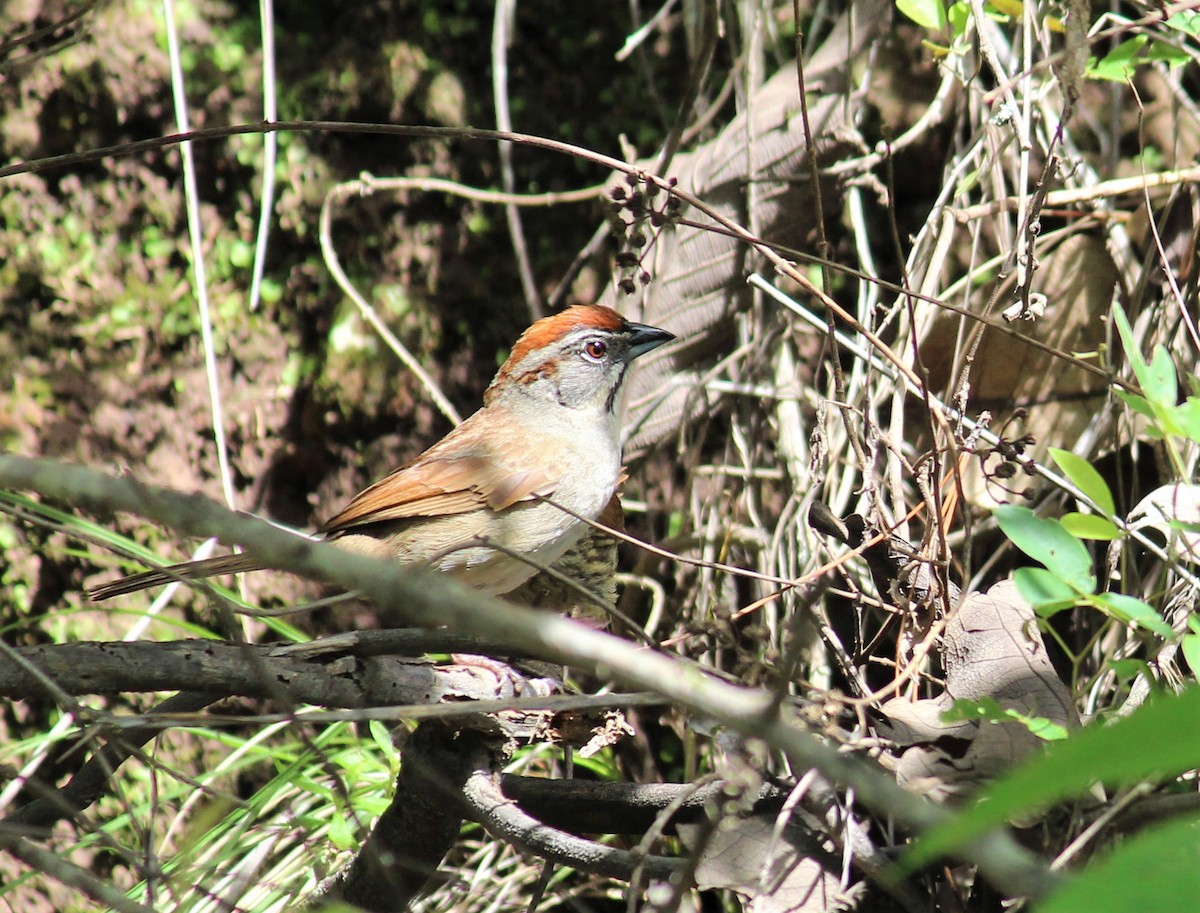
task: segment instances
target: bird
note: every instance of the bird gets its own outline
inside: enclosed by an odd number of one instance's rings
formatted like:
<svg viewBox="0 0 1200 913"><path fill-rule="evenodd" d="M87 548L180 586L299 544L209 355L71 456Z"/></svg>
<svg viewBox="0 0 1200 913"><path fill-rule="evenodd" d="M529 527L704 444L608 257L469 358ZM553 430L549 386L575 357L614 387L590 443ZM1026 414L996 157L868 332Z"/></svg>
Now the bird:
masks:
<svg viewBox="0 0 1200 913"><path fill-rule="evenodd" d="M615 492L598 519L599 526L590 528L556 563L527 580L504 597L510 601L532 608L544 609L586 620L597 627L607 628L612 620L617 599L616 571L618 555L618 541L608 530L624 534L624 514L619 494Z"/></svg>
<svg viewBox="0 0 1200 913"><path fill-rule="evenodd" d="M569 577L589 550L608 553L588 521L621 518L617 489L622 477L619 396L628 368L636 358L676 338L666 330L629 321L613 309L599 305L577 305L538 320L522 334L483 395L483 406L429 449L356 495L321 528L321 538L353 552L433 567L486 594L500 597L515 591L543 569L565 559ZM94 602L180 579L195 579L264 568L251 551L178 564L125 577L87 591Z"/></svg>

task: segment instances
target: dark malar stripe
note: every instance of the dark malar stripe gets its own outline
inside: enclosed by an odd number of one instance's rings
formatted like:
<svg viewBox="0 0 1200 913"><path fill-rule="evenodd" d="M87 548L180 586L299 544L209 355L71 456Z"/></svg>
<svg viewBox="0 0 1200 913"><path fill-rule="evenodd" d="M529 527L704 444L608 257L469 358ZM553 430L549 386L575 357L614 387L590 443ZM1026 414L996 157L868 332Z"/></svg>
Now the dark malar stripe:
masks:
<svg viewBox="0 0 1200 913"><path fill-rule="evenodd" d="M622 361L620 365L620 371L606 401L606 411L610 413L614 411L616 397L619 395L628 365L628 362Z"/></svg>

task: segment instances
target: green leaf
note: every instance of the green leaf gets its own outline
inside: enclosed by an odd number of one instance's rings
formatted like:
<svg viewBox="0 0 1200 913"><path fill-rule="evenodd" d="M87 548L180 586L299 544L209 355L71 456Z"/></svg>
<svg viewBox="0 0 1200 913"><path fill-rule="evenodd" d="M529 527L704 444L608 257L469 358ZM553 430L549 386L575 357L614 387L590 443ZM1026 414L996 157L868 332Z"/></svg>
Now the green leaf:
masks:
<svg viewBox="0 0 1200 913"><path fill-rule="evenodd" d="M945 6L941 0L897 0L896 5L897 10L919 25L927 29L937 31L943 29L947 23Z"/></svg>
<svg viewBox="0 0 1200 913"><path fill-rule="evenodd" d="M1093 58L1089 62L1086 75L1092 79L1099 79L1125 83L1129 81L1139 64L1146 61L1139 56L1148 39L1140 35L1124 41L1098 61Z"/></svg>
<svg viewBox="0 0 1200 913"><path fill-rule="evenodd" d="M981 791L976 801L947 822L927 832L898 864L902 872L911 872L938 857L959 849L1010 820L1027 817L1058 801L1085 792L1096 782L1125 785L1149 778L1160 780L1200 767L1200 688L1193 687L1177 695L1157 696L1126 717L1106 726L1092 726L1072 733L1068 739L1049 745L1043 754L1031 758ZM1152 904L1138 909L1157 909Z"/></svg>
<svg viewBox="0 0 1200 913"><path fill-rule="evenodd" d="M1148 681L1154 681L1155 672L1146 661L1137 659L1110 659L1105 662L1106 666L1116 674L1121 684L1127 684L1139 676L1146 676Z"/></svg>
<svg viewBox="0 0 1200 913"><path fill-rule="evenodd" d="M1024 567L1016 569L1013 574L1014 582L1021 596L1036 609L1039 615L1046 617L1076 604L1079 594L1056 576L1043 568Z"/></svg>
<svg viewBox="0 0 1200 913"><path fill-rule="evenodd" d="M1024 12L1024 6L1021 0L989 0L989 5L1000 14L1005 17L1012 19L1020 20Z"/></svg>
<svg viewBox="0 0 1200 913"><path fill-rule="evenodd" d="M1095 603L1104 611L1121 621L1132 622L1165 638L1173 638L1174 632L1159 613L1146 603L1133 597L1117 593L1104 593L1094 597Z"/></svg>
<svg viewBox="0 0 1200 913"><path fill-rule="evenodd" d="M1133 409L1158 423L1166 410L1173 410L1177 407L1178 383L1174 362L1168 350L1161 345L1156 347L1150 364L1145 361L1134 337L1132 328L1119 304L1114 304L1113 315L1125 352L1145 398L1140 402L1136 396L1117 390L1118 395Z"/></svg>
<svg viewBox="0 0 1200 913"><path fill-rule="evenodd" d="M310 777L306 774L297 774L292 781L295 787L300 790L304 790L321 796L331 801L337 799L332 789L324 784L318 782Z"/></svg>
<svg viewBox="0 0 1200 913"><path fill-rule="evenodd" d="M1107 516L1112 516L1115 512L1114 500L1108 485L1098 471L1086 460L1071 452L1057 448L1049 448L1049 453L1067 478L1081 491Z"/></svg>
<svg viewBox="0 0 1200 913"><path fill-rule="evenodd" d="M961 196L969 192L977 186L979 182L979 173L978 169L973 169L963 176L955 187L954 194L955 197Z"/></svg>
<svg viewBox="0 0 1200 913"><path fill-rule="evenodd" d="M1193 37L1200 37L1200 13L1190 10L1174 14L1165 20L1165 24L1172 28L1183 32Z"/></svg>
<svg viewBox="0 0 1200 913"><path fill-rule="evenodd" d="M1155 348L1151 363L1147 367L1145 379L1141 381L1144 394L1151 404L1162 409L1173 409L1177 404L1178 394L1177 377L1174 363L1170 354L1165 347L1160 345Z"/></svg>
<svg viewBox="0 0 1200 913"><path fill-rule="evenodd" d="M1190 54L1183 49L1165 41L1154 40L1149 43L1145 56L1149 60L1165 62L1169 66L1179 66L1189 63L1192 59Z"/></svg>
<svg viewBox="0 0 1200 913"><path fill-rule="evenodd" d="M949 7L947 16L947 20L955 37L960 38L965 35L968 22L971 14L969 4L958 0Z"/></svg>
<svg viewBox="0 0 1200 913"><path fill-rule="evenodd" d="M1069 735L1069 730L1061 724L1040 716L1028 716L1011 709L1006 712L1010 717L1021 723L1035 736L1045 741L1056 741L1065 740Z"/></svg>
<svg viewBox="0 0 1200 913"><path fill-rule="evenodd" d="M1065 515L1060 519L1062 526L1072 535L1081 539L1109 541L1121 538L1122 532L1114 523L1105 517L1097 515L1073 512Z"/></svg>
<svg viewBox="0 0 1200 913"><path fill-rule="evenodd" d="M1171 411L1170 416L1179 433L1193 441L1200 441L1200 398L1189 396L1184 403L1175 406Z"/></svg>
<svg viewBox="0 0 1200 913"><path fill-rule="evenodd" d="M369 724L369 731L372 739L382 755L390 765L399 766L399 753L390 730L381 720L371 720Z"/></svg>
<svg viewBox="0 0 1200 913"><path fill-rule="evenodd" d="M352 825L353 816L344 815L335 813L328 818L328 835L331 843L339 850L346 850L359 843Z"/></svg>
<svg viewBox="0 0 1200 913"><path fill-rule="evenodd" d="M1004 708L994 698L985 697L976 701L963 699L954 700L950 707L941 714L942 721L950 723L962 721L982 720L994 723L1004 723L1015 722L1021 724L1036 736L1048 741L1066 739L1069 731L1063 726L1044 717L1024 715L1014 708Z"/></svg>
<svg viewBox="0 0 1200 913"><path fill-rule="evenodd" d="M1011 505L1000 505L993 513L1002 531L1025 554L1041 563L1065 583L1082 593L1094 593L1096 582L1092 570L1092 562L1087 550L1080 541L1069 533L1055 520L1038 518L1027 508Z"/></svg>
<svg viewBox="0 0 1200 913"><path fill-rule="evenodd" d="M1113 388L1113 392L1135 412L1153 420L1157 420L1157 417L1148 401L1140 395L1128 392L1119 388Z"/></svg>
<svg viewBox="0 0 1200 913"><path fill-rule="evenodd" d="M1035 913L1078 913L1082 911L1102 911L1106 913L1193 913L1200 895L1200 822L1192 815L1144 831L1126 840L1116 849L1067 880L1034 908Z"/></svg>
<svg viewBox="0 0 1200 913"><path fill-rule="evenodd" d="M1200 676L1200 634L1190 633L1183 636L1181 640L1181 648L1188 665L1192 671L1192 675L1194 679Z"/></svg>
<svg viewBox="0 0 1200 913"><path fill-rule="evenodd" d="M1118 303L1113 304L1113 318L1127 358L1139 382L1143 384L1143 377L1148 367L1141 354L1140 348L1135 340L1132 328L1122 306Z"/></svg>

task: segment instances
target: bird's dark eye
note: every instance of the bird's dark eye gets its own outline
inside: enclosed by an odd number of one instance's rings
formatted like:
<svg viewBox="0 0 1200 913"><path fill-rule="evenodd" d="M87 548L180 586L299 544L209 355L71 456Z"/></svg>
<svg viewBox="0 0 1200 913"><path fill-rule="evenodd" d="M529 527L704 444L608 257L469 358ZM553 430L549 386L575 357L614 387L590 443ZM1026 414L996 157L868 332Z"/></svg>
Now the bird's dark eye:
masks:
<svg viewBox="0 0 1200 913"><path fill-rule="evenodd" d="M600 339L592 339L585 343L584 348L584 352L587 357L594 361L602 361L607 354L608 350L608 344L604 341Z"/></svg>

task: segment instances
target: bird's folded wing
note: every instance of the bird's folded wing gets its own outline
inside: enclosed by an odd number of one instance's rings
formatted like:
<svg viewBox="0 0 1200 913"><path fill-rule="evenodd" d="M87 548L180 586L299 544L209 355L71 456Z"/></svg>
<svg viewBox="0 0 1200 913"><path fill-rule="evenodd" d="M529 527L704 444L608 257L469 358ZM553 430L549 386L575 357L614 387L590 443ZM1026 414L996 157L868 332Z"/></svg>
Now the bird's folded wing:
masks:
<svg viewBox="0 0 1200 913"><path fill-rule="evenodd" d="M465 513L485 507L499 511L522 501L552 494L554 482L536 470L496 466L494 461L483 456L474 455L454 458L420 459L397 470L357 495L343 510L325 524L324 533L330 534L373 523Z"/></svg>

